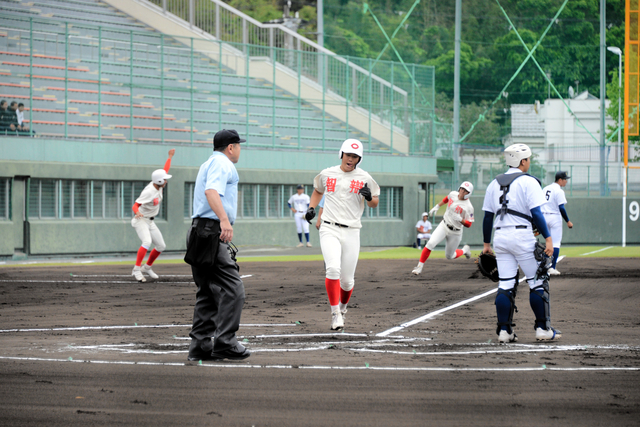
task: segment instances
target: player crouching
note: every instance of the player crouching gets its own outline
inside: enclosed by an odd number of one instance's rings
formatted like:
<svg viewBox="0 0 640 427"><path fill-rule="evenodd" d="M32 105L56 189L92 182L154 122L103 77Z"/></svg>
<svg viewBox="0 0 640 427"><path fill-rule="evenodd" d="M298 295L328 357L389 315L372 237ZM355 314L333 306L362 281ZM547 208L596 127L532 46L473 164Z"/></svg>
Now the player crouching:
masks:
<svg viewBox="0 0 640 427"><path fill-rule="evenodd" d="M422 251L418 265L413 269L412 274L419 275L422 271L423 267L431 252L441 241L446 239L445 254L447 259L454 259L464 255L468 260L470 257L470 249L467 244L461 249L457 249L462 237L462 231L463 227L470 228L474 221L474 210L469 198L473 191L473 185L469 182L465 181L460 186L457 192L453 191L439 203L430 210L429 216L433 218L441 205L447 204L447 208L440 223L434 232Z"/></svg>

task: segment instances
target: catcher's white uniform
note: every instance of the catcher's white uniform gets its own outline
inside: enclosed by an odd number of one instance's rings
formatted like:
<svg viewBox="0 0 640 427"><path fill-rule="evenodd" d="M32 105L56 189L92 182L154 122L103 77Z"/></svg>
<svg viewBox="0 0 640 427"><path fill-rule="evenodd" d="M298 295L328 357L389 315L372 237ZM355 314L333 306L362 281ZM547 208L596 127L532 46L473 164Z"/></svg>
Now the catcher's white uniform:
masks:
<svg viewBox="0 0 640 427"><path fill-rule="evenodd" d="M310 197L306 194L299 194L295 193L297 194L292 195L288 201L288 203L291 207L295 209L294 219L296 224L297 233L309 233L309 224L304 217L308 209L310 201Z"/></svg>
<svg viewBox="0 0 640 427"><path fill-rule="evenodd" d="M534 250L537 241L532 232L531 222L526 219L515 215L507 214L500 220L500 213L502 192L498 183L495 179L487 187L482 210L496 214L493 226L495 230L493 242L500 277L499 288L507 290L514 288L517 271L519 265L528 280L531 290L541 285L543 281L539 279L533 280L536 275L538 264L534 256ZM530 215L531 209L544 205L546 201L540 185L535 178L528 176L522 176L511 183L509 191L506 196L509 208L514 211ZM509 174L521 172L516 168L511 168L505 173Z"/></svg>
<svg viewBox="0 0 640 427"><path fill-rule="evenodd" d="M322 225L319 231L321 247L326 266L326 279L340 280L340 288L348 292L354 287L354 276L359 254L361 219L365 206L365 198L359 194L359 190L366 184L370 188L372 197L380 196L380 188L376 182L367 172L357 168L350 172L343 172L339 165L324 170L314 178L314 188L325 197L322 216Z"/></svg>
<svg viewBox="0 0 640 427"><path fill-rule="evenodd" d="M542 191L547 201L541 207L541 211L544 215L550 233L552 238L554 248L560 248L563 231L563 219L560 211L559 206L568 203L564 192L559 184L555 182L545 187Z"/></svg>
<svg viewBox="0 0 640 427"><path fill-rule="evenodd" d="M474 209L469 199L458 200L459 191L452 191L444 200L447 204L447 208L440 223L432 235L425 247L432 251L441 241L446 239L445 254L447 259L452 259L456 257L456 250L462 238L462 229L465 222L470 226L474 221Z"/></svg>

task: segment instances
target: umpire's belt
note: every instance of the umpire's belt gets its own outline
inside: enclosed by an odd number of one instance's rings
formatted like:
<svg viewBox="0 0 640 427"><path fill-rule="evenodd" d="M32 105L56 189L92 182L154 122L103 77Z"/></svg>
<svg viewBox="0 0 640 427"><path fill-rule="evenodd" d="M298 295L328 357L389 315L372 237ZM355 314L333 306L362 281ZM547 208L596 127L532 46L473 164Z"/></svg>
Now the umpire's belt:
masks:
<svg viewBox="0 0 640 427"><path fill-rule="evenodd" d="M443 221L448 228L453 231L460 231L460 229L456 228L449 224L445 221Z"/></svg>
<svg viewBox="0 0 640 427"><path fill-rule="evenodd" d="M529 227L525 225L519 225L514 227L516 228L514 229L526 229ZM505 226L503 227L496 227L496 230L500 230L502 228L510 228L515 226Z"/></svg>
<svg viewBox="0 0 640 427"><path fill-rule="evenodd" d="M322 221L325 223L330 225L334 225L342 228L349 228L349 226L337 223L327 222L329 221Z"/></svg>

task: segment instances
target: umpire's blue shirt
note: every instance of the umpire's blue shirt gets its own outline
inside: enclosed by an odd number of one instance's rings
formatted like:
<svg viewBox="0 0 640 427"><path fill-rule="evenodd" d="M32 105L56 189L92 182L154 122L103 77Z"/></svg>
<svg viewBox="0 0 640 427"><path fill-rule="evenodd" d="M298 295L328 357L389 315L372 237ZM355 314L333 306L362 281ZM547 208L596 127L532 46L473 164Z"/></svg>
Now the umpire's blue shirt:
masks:
<svg viewBox="0 0 640 427"><path fill-rule="evenodd" d="M193 213L192 218L204 218L219 219L217 215L212 210L205 195L205 191L212 189L217 191L220 196L226 214L231 224L234 224L237 213L237 200L239 176L234 165L224 153L215 151L208 160L201 166L196 179L194 191L193 206Z"/></svg>

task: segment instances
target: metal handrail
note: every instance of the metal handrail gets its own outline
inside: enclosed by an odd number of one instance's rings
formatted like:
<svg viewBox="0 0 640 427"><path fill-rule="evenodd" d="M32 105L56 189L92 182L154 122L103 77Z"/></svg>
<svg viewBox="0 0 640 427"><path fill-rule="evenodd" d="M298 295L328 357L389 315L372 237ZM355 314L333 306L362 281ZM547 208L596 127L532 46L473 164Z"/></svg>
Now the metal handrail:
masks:
<svg viewBox="0 0 640 427"><path fill-rule="evenodd" d="M249 28L245 27L247 22L256 27L262 29L276 30L282 32L296 41L297 50L308 51L325 54L342 63L365 76L374 80L400 94L402 97L407 98L408 92L397 86L393 85L386 80L351 62L332 51L321 46L281 24L268 24L262 23L219 0L200 0L213 3L218 8L222 8L241 18L243 22L243 44L249 44L248 38ZM168 10L167 5L167 0L136 0L139 2L146 3L153 7L155 6L165 14L170 14L180 19L187 21L191 27L199 28L200 30L205 31L195 24L195 4L196 0L182 0L188 4L187 18L176 15ZM216 30L214 36L218 39L222 39L220 30L220 24L218 18L219 14L216 11L216 20L215 24ZM269 39L269 47L274 47L274 40L278 35L271 33ZM179 8L175 0L171 3ZM233 42L233 40L224 40L222 41Z"/></svg>

